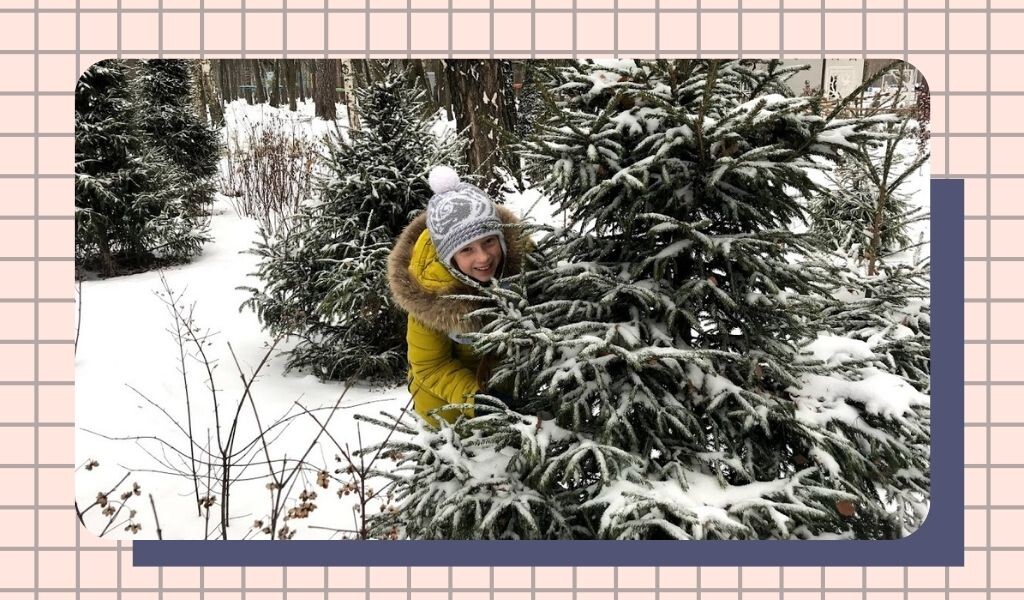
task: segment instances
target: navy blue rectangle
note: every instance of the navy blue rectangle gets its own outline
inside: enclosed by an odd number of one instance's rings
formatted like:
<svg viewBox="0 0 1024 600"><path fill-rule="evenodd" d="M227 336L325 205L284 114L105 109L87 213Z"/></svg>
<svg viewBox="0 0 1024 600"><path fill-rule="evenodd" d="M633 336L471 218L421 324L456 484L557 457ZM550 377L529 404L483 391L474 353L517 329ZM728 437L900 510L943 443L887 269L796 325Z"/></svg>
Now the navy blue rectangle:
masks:
<svg viewBox="0 0 1024 600"><path fill-rule="evenodd" d="M931 503L928 517L918 531L901 540L803 541L300 541L140 541L133 543L134 566L332 566L353 565L384 566L626 566L676 565L735 566L867 566L888 565L921 566L963 565L964 515L963 462L964 323L963 310L964 185L962 180L932 180L931 185L932 434L931 471Z"/></svg>

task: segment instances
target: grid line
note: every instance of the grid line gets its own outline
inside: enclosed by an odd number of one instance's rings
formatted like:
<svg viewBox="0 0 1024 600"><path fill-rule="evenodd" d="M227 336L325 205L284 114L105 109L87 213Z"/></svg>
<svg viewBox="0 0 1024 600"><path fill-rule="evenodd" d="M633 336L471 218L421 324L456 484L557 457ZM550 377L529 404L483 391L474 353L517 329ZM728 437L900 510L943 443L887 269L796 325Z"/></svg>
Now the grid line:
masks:
<svg viewBox="0 0 1024 600"><path fill-rule="evenodd" d="M572 56L573 49L569 47L549 49L524 48L497 50L483 46L474 48L452 49L453 55L468 55L473 56L494 54L503 58L510 57L527 58L532 52L542 56L561 57L566 58ZM244 58L245 48L198 51L181 51L167 52L171 57L184 58L199 58L201 54L225 58ZM835 49L822 58L819 49L808 47L786 49L790 56L816 54L818 59L829 58L834 54L844 58L864 52L862 48ZM407 54L413 57L436 57L437 52L425 50L411 50L407 47L375 48L372 53L379 55ZM964 56L1024 56L1023 49L965 50L956 54ZM281 57L317 57L321 52L310 50L282 50L278 51L260 50L259 54L268 55L280 52ZM620 54L643 55L635 58L653 57L656 51L653 45L645 47L619 48ZM123 58L150 57L157 52L154 48L121 50ZM672 50L660 50L663 54L675 57L694 56L702 51L695 47L690 49ZM767 56L778 52L775 48L745 48L747 56ZM902 54L903 50L899 48L879 48L871 51L871 56ZM922 49L912 52L916 56L946 56L946 50ZM365 51L349 50L329 51L328 56L347 56L366 55ZM958 90L941 95L968 95L979 96L987 94L984 90L972 91ZM608 54L612 52L598 47L579 48L580 53L593 54ZM88 51L92 55L117 54L117 48L99 48ZM42 49L37 54L44 56L64 56L68 51ZM11 49L0 49L0 56L22 56L26 51ZM1024 95L1023 87L1021 91L993 91L991 95ZM70 95L65 92L40 92L41 95ZM11 92L4 92L0 95L18 95ZM718 58L722 53L717 51L712 54ZM35 92L25 92L21 95L35 94Z"/></svg>
<svg viewBox="0 0 1024 600"><path fill-rule="evenodd" d="M991 399L992 395L992 345L986 345L986 378L989 383L986 387L986 415L989 421L986 430L985 443L986 463L992 465ZM990 589L992 585L992 511L986 511L986 587ZM992 299L991 277L992 273L991 219L985 221L986 235L986 255L990 260L986 262L986 297ZM986 302L986 338L992 341L992 303ZM990 466L986 469L986 501L992 503L992 471ZM991 49L991 12L985 18L986 33L985 37L987 49ZM991 178L986 180L986 215L991 215ZM991 89L991 59L989 55L985 61L985 69L986 89ZM991 174L991 139L986 137L986 172ZM991 133L991 99L986 96L986 130ZM986 0L986 8L991 8L991 0ZM947 166L949 154L947 141L946 146ZM986 596L991 600L991 591L986 591ZM946 115L950 112L947 104Z"/></svg>
<svg viewBox="0 0 1024 600"><path fill-rule="evenodd" d="M37 300L34 308L33 321L34 335L36 342L34 348L34 377L36 382L33 386L34 418L35 425L34 438L34 462L37 466L40 462L40 431L39 380L41 379L39 365L40 355L39 340L40 336L39 305ZM33 168L36 175L40 173L39 133L40 129L39 112L40 103L38 94L34 100L33 132L36 136L33 146ZM33 233L34 255L37 259L41 255L39 243L39 181L38 177L33 180L33 199L35 220ZM39 41L39 17L37 13L33 18L34 58L34 89L37 93L40 88ZM40 513L38 509L33 512L33 543L39 546L40 536ZM34 581L37 591L41 584L39 549L33 550L34 558ZM34 263L34 298L38 300L40 295L39 282L39 261ZM40 495L40 470L34 468L34 499L38 503ZM34 0L35 7L39 9L39 0ZM39 592L35 591L34 598L39 599Z"/></svg>
<svg viewBox="0 0 1024 600"><path fill-rule="evenodd" d="M499 14L535 12L539 14L608 14L612 13L625 14L736 14L738 9L709 7L693 8L641 8L625 6L614 8L574 8L567 6L563 8L536 7L532 8L487 8L455 7L451 8L421 7L415 9L416 14L436 14L449 12L471 14L484 14L491 12ZM119 9L122 14L197 14L203 12L210 14L240 13L253 14L313 14L355 14L369 12L376 14L405 13L405 8L307 8L303 7L277 8L256 7L250 8L136 8L127 7ZM903 14L907 12L915 14L935 14L968 15L987 14L1002 15L1024 14L1024 8L954 8L918 7L913 9L873 7L867 9L843 7L826 7L826 14ZM0 14L110 14L113 10L100 8L51 8L31 9L0 7ZM823 8L760 8L755 6L743 8L744 13L759 14L820 14Z"/></svg>
<svg viewBox="0 0 1024 600"><path fill-rule="evenodd" d="M82 527L75 524L75 574L76 600L80 600L82 583L81 554L82 548L81 541ZM81 0L75 0L76 11L75 16L76 25L75 30L75 73L82 73L81 40ZM162 10L158 20L160 24L159 31L159 43L162 44L163 19ZM38 286L39 282L38 267L37 262L36 285ZM159 591L161 599L164 592ZM39 496L37 491L36 500L38 501ZM35 183L38 187L38 177ZM161 9L163 0L160 0ZM77 303L81 299L75 299ZM38 600L38 591L36 596ZM38 41L38 34L36 40Z"/></svg>

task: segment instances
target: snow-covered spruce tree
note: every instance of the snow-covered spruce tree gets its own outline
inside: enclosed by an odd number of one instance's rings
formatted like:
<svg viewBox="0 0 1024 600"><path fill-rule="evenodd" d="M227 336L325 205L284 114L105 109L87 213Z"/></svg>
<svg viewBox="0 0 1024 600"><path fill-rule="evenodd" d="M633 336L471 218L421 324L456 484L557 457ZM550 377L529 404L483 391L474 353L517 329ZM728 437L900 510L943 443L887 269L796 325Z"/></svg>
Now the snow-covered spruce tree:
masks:
<svg viewBox="0 0 1024 600"><path fill-rule="evenodd" d="M294 335L300 342L290 351L288 367L306 369L323 379L346 379L352 376L378 383L395 383L406 375L405 315L392 304L386 277L387 257L395 239L416 212L424 208L431 195L426 175L435 164L457 164L458 148L454 140L433 134L434 120L422 118L424 93L409 86L406 73L385 72L367 88L357 90L362 121L361 129L348 131L352 143L345 143L338 132L327 139L326 175L318 185L318 198L301 206L298 213L272 237L265 232L253 252L262 258L256 274L263 282L263 288L246 288L253 295L243 304L254 309L265 327L275 335Z"/></svg>
<svg viewBox="0 0 1024 600"><path fill-rule="evenodd" d="M154 265L180 261L197 254L206 240L206 220L191 210L179 190L188 184L188 177L151 144L151 140L142 129L129 79L130 66L122 60L107 60L95 64L81 76L76 87L76 259L78 269L99 271L106 276L148 268Z"/></svg>
<svg viewBox="0 0 1024 600"><path fill-rule="evenodd" d="M140 125L150 145L157 149L185 175L179 183L178 190L195 214L205 214L207 206L213 201L220 148L218 132L206 125L206 120L195 113L193 105L194 85L190 74L188 61L177 59L151 59L139 61L133 82L135 87Z"/></svg>
<svg viewBox="0 0 1024 600"><path fill-rule="evenodd" d="M886 138L880 142L863 143L828 175L828 181L810 203L814 229L835 252L842 277L831 294L837 301L821 313L821 325L839 335L862 341L885 362L885 368L902 376L925 394L930 390L930 271L928 258L921 258L922 240L912 234L917 225L927 223L928 214L915 203L908 186L916 183L915 179L929 158L927 151L920 148L915 122L907 116L882 125Z"/></svg>
<svg viewBox="0 0 1024 600"><path fill-rule="evenodd" d="M479 312L490 320L476 337L477 350L502 356L493 379L513 384L518 400L531 400L531 411L556 415L554 422L478 405L476 417L392 444L401 469L394 474L397 507L378 518L379 531L411 536L732 539L839 537L892 538L914 529L923 517L920 503L904 507L890 492L898 487L927 494L928 399L897 376L854 363L867 360L856 341L816 342L810 323L822 307L832 272L808 236L794 232L794 222L804 219L803 198L816 188L806 172L835 161L841 151L872 135L873 119L835 120L810 114L806 99L792 98L785 81L794 71L776 63L681 61L636 64L626 61L609 64L582 63L552 72L550 113L526 151L532 177L568 216L569 227L541 241L542 261L506 289L486 288L496 306ZM534 517L505 500L508 495L529 498Z"/></svg>

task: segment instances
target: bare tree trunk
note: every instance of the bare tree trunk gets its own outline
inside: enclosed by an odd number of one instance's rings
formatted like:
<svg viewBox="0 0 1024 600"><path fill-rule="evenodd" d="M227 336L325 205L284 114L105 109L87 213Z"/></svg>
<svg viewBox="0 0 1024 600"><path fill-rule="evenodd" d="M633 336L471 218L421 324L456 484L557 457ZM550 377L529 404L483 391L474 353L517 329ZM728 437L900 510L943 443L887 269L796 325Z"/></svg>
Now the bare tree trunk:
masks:
<svg viewBox="0 0 1024 600"><path fill-rule="evenodd" d="M220 96L225 102L229 102L230 100L227 93L227 86L225 85L224 74L224 70L221 64L221 60L211 60L213 69L213 77L220 92Z"/></svg>
<svg viewBox="0 0 1024 600"><path fill-rule="evenodd" d="M224 125L224 105L222 96L214 83L213 71L214 67L209 60L205 60L201 66L201 74L207 106L213 124L218 127Z"/></svg>
<svg viewBox="0 0 1024 600"><path fill-rule="evenodd" d="M445 68L458 130L465 131L469 141L467 148L467 161L471 171L482 177L486 190L494 196L502 184L499 169L502 165L501 144L507 117L506 102L512 102L513 98L506 98L506 87L503 82L501 61L471 60L446 60Z"/></svg>
<svg viewBox="0 0 1024 600"><path fill-rule="evenodd" d="M230 63L232 61L219 61L221 88L223 96L226 102L230 102L236 99L235 91L232 87L232 80L231 75L232 67Z"/></svg>
<svg viewBox="0 0 1024 600"><path fill-rule="evenodd" d="M196 115L201 117L204 122L209 122L208 111L206 105L206 94L203 87L202 74L202 60L186 60L188 74L191 85L190 100L193 110Z"/></svg>
<svg viewBox="0 0 1024 600"><path fill-rule="evenodd" d="M208 116L211 123L218 127L224 124L223 108L211 75L213 67L210 60L193 61L193 74L196 84L196 95L201 114L206 118Z"/></svg>
<svg viewBox="0 0 1024 600"><path fill-rule="evenodd" d="M353 70L353 66L351 61L346 60L341 64L344 77L344 94L350 129L357 130L361 129L357 101L356 102L355 89L356 85Z"/></svg>
<svg viewBox="0 0 1024 600"><path fill-rule="evenodd" d="M267 96L264 84L264 77L263 62L259 58L250 63L253 73L251 78L251 82L254 87L253 94L256 103L261 104L267 102Z"/></svg>
<svg viewBox="0 0 1024 600"><path fill-rule="evenodd" d="M116 267L112 252L110 247L109 238L105 230L97 237L98 241L98 250L100 255L101 269L105 277L112 277L116 271Z"/></svg>
<svg viewBox="0 0 1024 600"><path fill-rule="evenodd" d="M222 82L221 67L219 60L209 60L210 70L206 75L210 88L212 91L210 96L211 100L215 99L218 105L218 109L222 116L226 100L224 93ZM211 114L213 114L213 107L211 107Z"/></svg>
<svg viewBox="0 0 1024 600"><path fill-rule="evenodd" d="M233 96L237 99L244 99L248 100L248 88L243 90L243 85L246 84L246 75L245 66L242 62L228 61L231 66L230 73L232 92Z"/></svg>
<svg viewBox="0 0 1024 600"><path fill-rule="evenodd" d="M412 60L412 68L416 78L417 85L426 92L430 114L435 113L440 107L438 96L437 89L432 88L424 60ZM436 74L435 76L435 85L436 83Z"/></svg>
<svg viewBox="0 0 1024 600"><path fill-rule="evenodd" d="M297 111L297 102L296 61L295 59L285 59L284 71L285 77L287 97L290 111Z"/></svg>
<svg viewBox="0 0 1024 600"><path fill-rule="evenodd" d="M281 96L280 92L281 88L280 82L281 69L280 60L271 60L270 64L272 71L272 78L271 89L269 93L269 102L272 107L278 107L281 103Z"/></svg>
<svg viewBox="0 0 1024 600"><path fill-rule="evenodd" d="M873 216L869 231L871 235L869 245L865 253L868 264L867 272L868 276L873 276L877 274L877 269L879 256L881 249L881 236L885 212L888 199L888 194L884 186L880 186L878 196L875 207L875 212Z"/></svg>
<svg viewBox="0 0 1024 600"><path fill-rule="evenodd" d="M449 121L455 119L452 108L452 100L445 70L444 62L440 60L431 60L432 66L436 75L436 82L438 89L438 101L444 107L446 112L446 116Z"/></svg>
<svg viewBox="0 0 1024 600"><path fill-rule="evenodd" d="M304 65L306 65L307 61L299 59L296 64L296 71L297 75L299 99L302 103L306 103L306 90L305 77L308 69L304 68Z"/></svg>
<svg viewBox="0 0 1024 600"><path fill-rule="evenodd" d="M224 97L226 102L230 102L239 97L245 98L248 104L252 102L248 87L251 83L252 71L248 60L221 60L221 68L224 74L223 79L228 87L224 91ZM237 81L232 81L237 76ZM233 90L231 86L235 86Z"/></svg>
<svg viewBox="0 0 1024 600"><path fill-rule="evenodd" d="M316 117L331 121L336 120L336 97L334 88L336 77L336 62L332 60L320 59L315 61L315 72L313 96L314 100Z"/></svg>
<svg viewBox="0 0 1024 600"><path fill-rule="evenodd" d="M364 59L355 59L348 61L351 65L352 69L351 73L353 78L355 87L360 88L368 87L372 82L372 75L369 68L368 61Z"/></svg>

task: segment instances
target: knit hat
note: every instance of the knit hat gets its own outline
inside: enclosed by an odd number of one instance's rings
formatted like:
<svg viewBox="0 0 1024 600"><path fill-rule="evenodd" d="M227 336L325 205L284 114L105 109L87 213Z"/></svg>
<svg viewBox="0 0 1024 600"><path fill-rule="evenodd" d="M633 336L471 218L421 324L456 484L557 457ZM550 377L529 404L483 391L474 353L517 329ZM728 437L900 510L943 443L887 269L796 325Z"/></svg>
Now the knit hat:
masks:
<svg viewBox="0 0 1024 600"><path fill-rule="evenodd" d="M507 251L499 217L494 203L481 189L469 183L461 182L457 173L451 167L439 166L432 169L429 175L429 183L434 195L428 203L426 225L437 253L446 267L450 267L452 259L458 250L473 242L492 235L497 235L503 251Z"/></svg>

